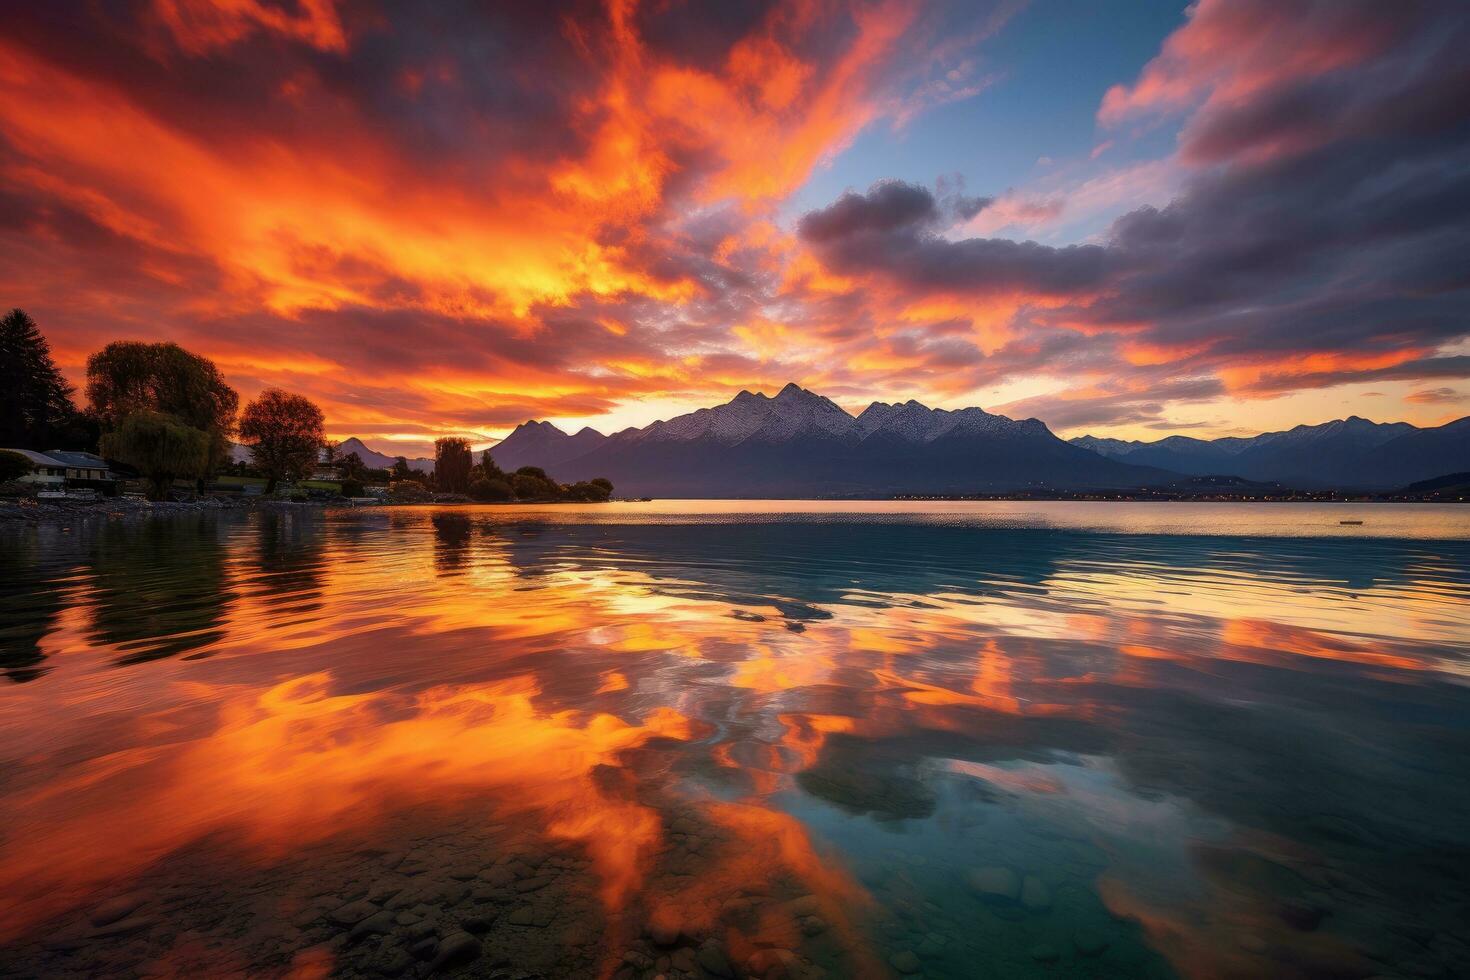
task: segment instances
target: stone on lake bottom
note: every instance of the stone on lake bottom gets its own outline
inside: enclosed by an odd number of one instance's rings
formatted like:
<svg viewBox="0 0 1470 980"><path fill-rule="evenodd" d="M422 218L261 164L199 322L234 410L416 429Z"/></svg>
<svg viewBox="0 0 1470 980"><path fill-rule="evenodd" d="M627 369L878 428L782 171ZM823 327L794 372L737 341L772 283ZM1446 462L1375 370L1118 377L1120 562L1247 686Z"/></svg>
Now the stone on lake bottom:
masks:
<svg viewBox="0 0 1470 980"><path fill-rule="evenodd" d="M792 951L782 948L767 948L757 950L746 959L745 970L752 975L759 977L785 977L794 972L797 965L797 957Z"/></svg>
<svg viewBox="0 0 1470 980"><path fill-rule="evenodd" d="M1055 946L1043 943L1031 947L1029 954L1034 961L1047 963L1054 962L1060 959L1061 953Z"/></svg>
<svg viewBox="0 0 1470 980"><path fill-rule="evenodd" d="M1300 931L1308 932L1316 930L1320 924L1325 912L1321 907L1299 900L1287 900L1282 902L1278 909L1278 916L1287 924Z"/></svg>
<svg viewBox="0 0 1470 980"><path fill-rule="evenodd" d="M343 925L353 925L379 912L379 907L365 900L357 900L339 907L331 912L328 917L334 922Z"/></svg>
<svg viewBox="0 0 1470 980"><path fill-rule="evenodd" d="M102 903L93 909L89 917L92 925L98 927L106 926L128 916L138 909L145 902L141 895L122 895Z"/></svg>
<svg viewBox="0 0 1470 980"><path fill-rule="evenodd" d="M394 931L395 919L396 915L393 911L383 910L363 920L353 927L349 934L349 938L355 941L370 935L388 935Z"/></svg>
<svg viewBox="0 0 1470 980"><path fill-rule="evenodd" d="M715 976L729 978L734 977L734 972L724 952L717 946L711 943L701 947L696 960L702 968Z"/></svg>
<svg viewBox="0 0 1470 980"><path fill-rule="evenodd" d="M999 866L992 866L972 870L967 879L973 892L984 901L993 903L1006 904L1013 903L1018 899L1020 891L1020 878L1014 870Z"/></svg>
<svg viewBox="0 0 1470 980"><path fill-rule="evenodd" d="M1085 956L1097 956L1104 952L1110 945L1110 941L1099 931L1088 928L1081 928L1074 933L1073 942L1078 952Z"/></svg>
<svg viewBox="0 0 1470 980"><path fill-rule="evenodd" d="M919 972L921 965L919 957L913 952L908 949L894 954L890 957L889 962L895 969L904 974L913 974Z"/></svg>
<svg viewBox="0 0 1470 980"><path fill-rule="evenodd" d="M479 958L482 948L480 941L469 933L457 932L445 937L429 967L429 972L434 973L460 966Z"/></svg>
<svg viewBox="0 0 1470 980"><path fill-rule="evenodd" d="M1020 904L1028 910L1038 912L1047 910L1051 907L1052 901L1049 888L1043 881L1033 875L1027 875L1022 884L1020 892Z"/></svg>
<svg viewBox="0 0 1470 980"><path fill-rule="evenodd" d="M153 926L157 919L152 915L135 915L111 923L93 931L91 937L96 939L125 937L139 933Z"/></svg>
<svg viewBox="0 0 1470 980"><path fill-rule="evenodd" d="M396 977L401 975L411 967L413 962L412 957L406 952L401 949L397 949L382 963L376 968L381 975L392 977Z"/></svg>
<svg viewBox="0 0 1470 980"><path fill-rule="evenodd" d="M495 917L493 913L483 913L464 917L461 921L462 927L467 931L473 933L484 933L490 929L494 921Z"/></svg>

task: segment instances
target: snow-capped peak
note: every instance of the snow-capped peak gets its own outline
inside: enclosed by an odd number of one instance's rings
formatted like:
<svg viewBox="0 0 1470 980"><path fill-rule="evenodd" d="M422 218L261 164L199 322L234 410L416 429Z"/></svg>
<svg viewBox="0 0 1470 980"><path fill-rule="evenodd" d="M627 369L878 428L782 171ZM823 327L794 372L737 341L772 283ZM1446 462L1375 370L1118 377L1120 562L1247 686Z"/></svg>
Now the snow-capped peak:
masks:
<svg viewBox="0 0 1470 980"><path fill-rule="evenodd" d="M1026 427L1031 420L1019 423L1003 416L994 415L975 407L956 410L932 409L913 399L903 403L873 402L857 418L863 437L880 432L896 435L908 441L917 442L931 442L951 433L980 434L1012 434Z"/></svg>
<svg viewBox="0 0 1470 980"><path fill-rule="evenodd" d="M654 423L631 436L635 440L679 441L710 438L727 445L734 445L752 438L773 442L788 440L802 435L822 433L844 437L855 433L856 423L852 417L829 399L806 390L792 383L787 385L773 398L761 393L742 391L725 404Z"/></svg>

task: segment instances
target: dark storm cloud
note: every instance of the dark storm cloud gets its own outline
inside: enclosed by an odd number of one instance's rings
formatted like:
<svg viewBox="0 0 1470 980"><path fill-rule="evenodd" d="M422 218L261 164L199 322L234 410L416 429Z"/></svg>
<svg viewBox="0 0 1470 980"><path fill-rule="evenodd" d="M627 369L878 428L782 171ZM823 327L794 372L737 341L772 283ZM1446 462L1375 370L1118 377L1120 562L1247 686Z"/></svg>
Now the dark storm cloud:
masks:
<svg viewBox="0 0 1470 980"><path fill-rule="evenodd" d="M927 189L896 181L886 181L874 185L866 194L846 193L827 208L809 213L801 218L798 227L800 235L809 242L819 245L857 238L877 240L890 235L911 235L929 228L939 222L940 212L933 195Z"/></svg>
<svg viewBox="0 0 1470 980"><path fill-rule="evenodd" d="M895 279L900 286L920 292L928 290L974 292L1021 290L1046 294L1070 294L1089 290L1104 281L1106 250L1096 246L1070 246L1059 248L1004 239L949 240L937 233L943 215L933 193L922 187L893 180L875 185L865 194L846 193L830 207L809 213L799 221L798 232L834 270L848 275L880 274Z"/></svg>

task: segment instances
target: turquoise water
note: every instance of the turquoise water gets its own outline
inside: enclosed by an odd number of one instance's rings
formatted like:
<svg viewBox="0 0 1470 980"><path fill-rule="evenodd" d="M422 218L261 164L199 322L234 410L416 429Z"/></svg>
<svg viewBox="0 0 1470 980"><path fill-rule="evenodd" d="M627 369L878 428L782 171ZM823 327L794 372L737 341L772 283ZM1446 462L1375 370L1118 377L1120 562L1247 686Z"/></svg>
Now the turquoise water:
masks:
<svg viewBox="0 0 1470 980"><path fill-rule="evenodd" d="M1470 515L1448 506L655 502L601 507L504 507L205 515L164 521L0 528L0 976L828 976L1022 977L1449 976L1470 973L1470 690Z"/></svg>

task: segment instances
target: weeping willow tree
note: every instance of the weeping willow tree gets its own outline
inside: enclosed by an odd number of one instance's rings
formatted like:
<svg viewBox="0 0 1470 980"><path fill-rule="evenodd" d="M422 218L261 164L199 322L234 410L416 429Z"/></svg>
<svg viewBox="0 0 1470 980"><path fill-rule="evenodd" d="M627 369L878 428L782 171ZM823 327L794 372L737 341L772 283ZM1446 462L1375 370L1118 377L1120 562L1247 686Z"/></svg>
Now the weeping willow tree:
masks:
<svg viewBox="0 0 1470 980"><path fill-rule="evenodd" d="M103 455L127 464L138 470L147 479L149 500L165 500L174 479L197 479L207 475L211 462L212 437L210 433L187 425L172 415L151 411L138 411L124 417L114 430L103 434L100 447Z"/></svg>

